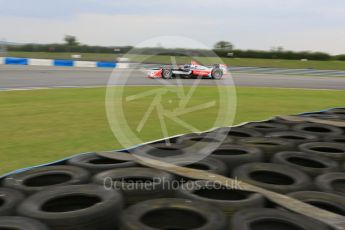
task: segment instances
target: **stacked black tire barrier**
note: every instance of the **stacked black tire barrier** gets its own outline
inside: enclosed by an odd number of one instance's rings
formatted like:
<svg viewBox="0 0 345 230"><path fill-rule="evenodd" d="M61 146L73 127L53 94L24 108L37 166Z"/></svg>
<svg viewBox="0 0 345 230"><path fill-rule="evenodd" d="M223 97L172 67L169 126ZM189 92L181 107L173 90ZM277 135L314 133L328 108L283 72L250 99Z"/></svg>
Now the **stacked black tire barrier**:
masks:
<svg viewBox="0 0 345 230"><path fill-rule="evenodd" d="M234 127L232 128L226 127L224 128L220 128L213 131L214 132L220 132L227 135L229 137L233 140L235 141L241 139L241 138L252 137L259 137L264 135L260 132L253 129L241 127Z"/></svg>
<svg viewBox="0 0 345 230"><path fill-rule="evenodd" d="M339 162L344 162L345 160L345 144L328 142L312 142L310 143L305 143L299 146L299 150L311 154L309 155L314 155L327 157Z"/></svg>
<svg viewBox="0 0 345 230"><path fill-rule="evenodd" d="M343 172L335 172L333 173L328 173L318 176L315 180L315 186L319 189L317 190L333 193L338 194L344 196L345 196L345 173Z"/></svg>
<svg viewBox="0 0 345 230"><path fill-rule="evenodd" d="M294 125L293 130L300 132L306 133L314 135L323 136L336 136L341 135L343 134L343 130L340 128L334 126L323 124L308 123L304 123L302 124Z"/></svg>
<svg viewBox="0 0 345 230"><path fill-rule="evenodd" d="M330 109L325 112L329 114L334 114L338 115L345 116L345 109L343 108L333 108L335 109Z"/></svg>
<svg viewBox="0 0 345 230"><path fill-rule="evenodd" d="M294 142L286 140L287 139L268 137L254 137L250 138L244 138L240 140L239 139L239 144L247 146L250 146L258 148L263 152L264 160L268 162L270 161L270 160L274 155L276 153L280 151L293 150L296 145Z"/></svg>
<svg viewBox="0 0 345 230"><path fill-rule="evenodd" d="M265 200L263 196L259 194L255 193L246 192L241 190L229 189L207 181L190 181L180 186L179 190L177 192L177 197L205 202L218 207L224 211L229 217L235 212L242 209L250 207L263 207L265 204Z"/></svg>
<svg viewBox="0 0 345 230"><path fill-rule="evenodd" d="M345 136L330 136L332 137L328 137L324 138L324 141L329 142L341 143L345 144Z"/></svg>
<svg viewBox="0 0 345 230"><path fill-rule="evenodd" d="M237 167L245 163L256 162L262 162L264 159L263 152L258 148L249 146L237 145L228 144L226 145L221 145L220 147L216 149L211 152L210 157L217 159L225 163L227 167L227 170L229 174L230 175L233 170Z"/></svg>
<svg viewBox="0 0 345 230"><path fill-rule="evenodd" d="M53 229L58 230L72 230L77 229L92 230L97 229L104 230L114 228L119 225L119 221L116 216L121 213L123 205L123 198L120 192L114 191L107 191L102 186L94 185L72 185L68 186L63 186L50 189L32 195L19 205L17 211L19 215L37 219L45 223Z"/></svg>
<svg viewBox="0 0 345 230"><path fill-rule="evenodd" d="M19 190L24 192L30 194L49 188L65 185L81 184L89 182L90 176L88 171L78 167L72 166L47 166L43 167L36 168L13 175L6 178L3 183L3 186Z"/></svg>
<svg viewBox="0 0 345 230"><path fill-rule="evenodd" d="M124 168L116 169L105 171L95 175L93 178L93 182L100 185L104 186L105 189L110 190L116 190L121 191L124 196L125 201L127 205L131 205L141 201L146 200L152 198L165 198L172 197L172 188L173 175L159 170L148 168L133 167L131 168Z"/></svg>
<svg viewBox="0 0 345 230"><path fill-rule="evenodd" d="M180 165L185 166L183 167L197 169L207 171L211 173L215 173L215 174L227 176L229 173L226 163L218 159L217 159L209 157L196 162L187 162L189 161L184 162L180 162ZM175 180L179 181L182 183L184 183L192 180L193 182L193 179L186 177L175 175Z"/></svg>
<svg viewBox="0 0 345 230"><path fill-rule="evenodd" d="M269 133L274 132L285 131L289 129L288 125L284 124L275 123L263 122L252 122L245 125L243 126L246 128L252 129L262 133Z"/></svg>
<svg viewBox="0 0 345 230"><path fill-rule="evenodd" d="M338 120L343 118L341 117L343 116L334 114L320 113L314 113L316 114L311 114L301 115L305 117L316 118L320 119L333 120Z"/></svg>
<svg viewBox="0 0 345 230"><path fill-rule="evenodd" d="M313 141L318 141L318 136L310 134L303 133L294 131L283 131L279 132L275 132L267 134L266 137L281 138L293 143L298 144L305 143Z"/></svg>
<svg viewBox="0 0 345 230"><path fill-rule="evenodd" d="M24 194L18 191L12 189L4 188L0 188L0 199L1 203L0 208L0 216L9 216L15 214L15 210L17 205L24 200Z"/></svg>
<svg viewBox="0 0 345 230"><path fill-rule="evenodd" d="M229 229L228 224L228 220L223 212L216 208L204 202L194 201L189 200L172 198L173 199L161 199L144 201L127 209L122 216L122 230L135 230L140 229L140 230L163 229L191 229L214 230L225 230Z"/></svg>
<svg viewBox="0 0 345 230"><path fill-rule="evenodd" d="M267 121L270 123L281 124L287 125L289 127L293 125L304 123L300 121L295 121L285 120L279 117L275 117Z"/></svg>
<svg viewBox="0 0 345 230"><path fill-rule="evenodd" d="M320 208L345 216L345 200L343 196L340 196L335 194L323 192L315 191L300 191L298 192L290 193L289 196Z"/></svg>
<svg viewBox="0 0 345 230"><path fill-rule="evenodd" d="M160 143L143 145L135 148L131 150L131 153L140 156L148 158L152 158L158 160L175 164L179 164L186 161L196 161L200 160L204 157L197 157L202 153L196 148L192 148L193 145L189 146L190 143L194 143L194 141L189 142L189 141L180 140L177 144ZM195 138L200 138L207 143L202 145L206 147L203 153L206 157L207 144L209 140L211 142L214 144L216 140L212 138L197 137ZM194 139L194 134L193 137Z"/></svg>
<svg viewBox="0 0 345 230"><path fill-rule="evenodd" d="M177 143L185 144L186 145L190 145L201 142L202 143L216 143L220 142L225 143L233 143L234 141L234 139L227 135L223 132L214 130L214 131L202 133L193 133L185 135L182 136L177 139Z"/></svg>
<svg viewBox="0 0 345 230"><path fill-rule="evenodd" d="M251 184L273 191L284 194L296 191L305 190L309 190L312 186L312 181L310 177L306 174L299 170L289 166L285 165L270 163L248 163L238 167L233 171L232 176Z"/></svg>
<svg viewBox="0 0 345 230"><path fill-rule="evenodd" d="M239 183L230 185L231 189L210 181L201 181L143 166L133 162L108 159L95 153L86 153L46 165L20 170L0 178L0 229L11 230L80 230L152 229L247 230L274 230L278 229L321 230L332 229L318 221L291 212L256 193L241 190L241 181L289 196L315 206L345 216L345 129L336 122L345 122L345 108L337 108L328 110L297 115L295 120L280 116L261 122L252 122L234 127L221 127L201 133L192 133L144 144L120 151L175 164L188 168L203 170L212 173L231 177Z"/></svg>
<svg viewBox="0 0 345 230"><path fill-rule="evenodd" d="M261 208L251 208L242 210L236 213L231 220L231 229L242 230L276 230L280 229L303 230L329 230L328 226L326 226L318 222L313 220L294 213L282 210L269 209Z"/></svg>
<svg viewBox="0 0 345 230"><path fill-rule="evenodd" d="M283 152L278 152L273 158L271 162L281 164L288 165L302 171L312 177L315 177L322 174L339 171L339 164L335 161L327 157L314 155L312 158L309 153L292 151L285 151Z"/></svg>
<svg viewBox="0 0 345 230"><path fill-rule="evenodd" d="M9 230L49 230L50 228L46 225L41 222L37 221L37 220L25 217L11 216L0 216L0 229Z"/></svg>
<svg viewBox="0 0 345 230"><path fill-rule="evenodd" d="M67 163L68 164L80 167L86 169L93 174L112 169L118 168L122 168L133 167L137 166L136 163L132 162L109 159L100 156L95 153L88 153L77 156L76 156L68 160Z"/></svg>

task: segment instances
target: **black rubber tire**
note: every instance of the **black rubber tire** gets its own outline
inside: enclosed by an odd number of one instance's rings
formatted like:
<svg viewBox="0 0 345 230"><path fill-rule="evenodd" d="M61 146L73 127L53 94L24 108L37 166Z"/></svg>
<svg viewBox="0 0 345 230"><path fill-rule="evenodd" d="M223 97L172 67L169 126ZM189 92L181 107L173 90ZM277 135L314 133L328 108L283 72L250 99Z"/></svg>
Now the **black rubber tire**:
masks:
<svg viewBox="0 0 345 230"><path fill-rule="evenodd" d="M278 164L270 163L248 163L243 165L236 168L233 172L232 176L249 183L261 187L284 194L296 191L304 190L308 190L312 186L311 179L308 175L290 166Z"/></svg>
<svg viewBox="0 0 345 230"><path fill-rule="evenodd" d="M300 192L289 193L288 196L312 205L325 210L341 215L345 216L345 200L343 196L338 195L330 193L315 191L298 191Z"/></svg>
<svg viewBox="0 0 345 230"><path fill-rule="evenodd" d="M299 124L303 123L303 121L292 121L283 119L279 117L275 117L267 121L267 123L281 124L285 125L289 127Z"/></svg>
<svg viewBox="0 0 345 230"><path fill-rule="evenodd" d="M280 229L293 230L329 230L329 227L319 222L305 216L297 214L283 210L276 209L260 208L251 208L247 209L244 209L234 214L234 215L231 219L230 229L235 230L276 230Z"/></svg>
<svg viewBox="0 0 345 230"><path fill-rule="evenodd" d="M261 162L265 159L264 158L262 151L258 148L253 147L249 146L237 145L232 145L228 144L230 145L224 145L215 150L211 152L210 157L215 158L225 163L228 169L228 175L230 175L234 168L235 168L243 164L253 162Z"/></svg>
<svg viewBox="0 0 345 230"><path fill-rule="evenodd" d="M208 132L204 133L195 133L187 134L179 137L178 136L177 143L184 144L188 146L193 145L193 144L202 142L206 144L211 143L216 143L220 145L223 144L227 144L232 143L234 142L233 138L227 136L224 132L220 132L215 130L215 131Z"/></svg>
<svg viewBox="0 0 345 230"><path fill-rule="evenodd" d="M264 207L265 203L265 199L262 195L257 193L253 193L241 190L237 190L235 187L230 189L223 187L218 184L207 181L197 181L191 181L184 184L180 186L176 193L176 197L195 200L208 203L211 205L219 207L221 209L229 216L233 215L233 213L239 210L250 207Z"/></svg>
<svg viewBox="0 0 345 230"><path fill-rule="evenodd" d="M83 154L73 157L67 161L67 164L80 167L86 169L93 174L112 169L120 168L133 167L137 166L136 162L124 161L116 160L103 157L95 153L85 153L87 154Z"/></svg>
<svg viewBox="0 0 345 230"><path fill-rule="evenodd" d="M209 157L208 157L196 162L180 162L183 167L201 170L207 171L208 172L226 176L228 175L228 169L225 163L217 159ZM184 183L188 181L194 181L194 179L177 175L175 175L176 180L180 181L180 182Z"/></svg>
<svg viewBox="0 0 345 230"><path fill-rule="evenodd" d="M172 185L174 178L172 174L166 172L151 168L145 168L133 167L131 168L123 168L105 171L95 175L93 178L94 183L102 185L107 188L111 188L119 190L123 193L126 205L131 205L138 202L148 199L160 198L167 197L172 197L173 192Z"/></svg>
<svg viewBox="0 0 345 230"><path fill-rule="evenodd" d="M322 191L336 194L340 195L345 196L345 173L343 172L335 172L333 173L329 173L318 176L315 180L315 186L316 186L318 190Z"/></svg>
<svg viewBox="0 0 345 230"><path fill-rule="evenodd" d="M178 164L187 160L191 160L192 161L197 156L197 149L195 149L195 151L188 150L190 151L186 151L187 146L182 144L181 145L179 141L176 141L179 143L175 144L160 143L156 144L148 144L140 146L130 150L132 154L161 161L167 162L175 164Z"/></svg>
<svg viewBox="0 0 345 230"><path fill-rule="evenodd" d="M326 136L333 135L331 136L337 135L341 135L343 134L343 130L342 129L337 127L324 124L310 123L302 123L304 124L299 124L292 127L292 129L296 131L301 132L307 133L320 136Z"/></svg>
<svg viewBox="0 0 345 230"><path fill-rule="evenodd" d="M178 137L171 137L173 138L168 138L161 140L156 141L151 144L168 144L166 143L173 144L179 144L177 143Z"/></svg>
<svg viewBox="0 0 345 230"><path fill-rule="evenodd" d="M289 128L286 124L282 124L266 122L251 122L244 125L242 126L245 128L247 128L255 130L260 132L264 134L273 132L284 131L288 130Z"/></svg>
<svg viewBox="0 0 345 230"><path fill-rule="evenodd" d="M329 136L324 138L324 141L329 142L333 142L338 143L345 144L345 135L341 135L343 136Z"/></svg>
<svg viewBox="0 0 345 230"><path fill-rule="evenodd" d="M50 228L37 220L25 217L13 216L1 216L0 219L0 229L9 230L49 230Z"/></svg>
<svg viewBox="0 0 345 230"><path fill-rule="evenodd" d="M16 190L11 189L7 188L0 188L0 216L8 216L13 215L18 204L23 201L25 197L24 194Z"/></svg>
<svg viewBox="0 0 345 230"><path fill-rule="evenodd" d="M90 173L86 170L78 167L66 165L61 165L57 166L47 166L35 168L6 177L3 182L3 186L8 187L19 190L27 194L30 194L54 187L64 185L83 184L88 182L90 178Z"/></svg>
<svg viewBox="0 0 345 230"><path fill-rule="evenodd" d="M282 132L277 132L269 133L265 136L268 137L279 138L287 140L287 141L292 142L296 144L299 144L309 142L315 142L319 140L319 137L315 135L304 133L293 131L280 131Z"/></svg>
<svg viewBox="0 0 345 230"><path fill-rule="evenodd" d="M218 135L210 134L195 135L185 135L177 140L177 144L169 144L164 143L154 144L146 144L130 150L131 153L139 156L170 163L180 165L184 162L197 162L203 159L208 156L210 152L220 146L222 142L218 142L217 143L218 139L213 139L219 136ZM196 141L200 138L205 141ZM194 138L198 138L194 142Z"/></svg>
<svg viewBox="0 0 345 230"><path fill-rule="evenodd" d="M312 177L315 177L322 174L331 172L335 172L339 170L339 164L335 161L326 157L318 156L316 155L312 156L308 153L292 151L285 151L275 154L272 160L273 163L288 165L302 171Z"/></svg>
<svg viewBox="0 0 345 230"><path fill-rule="evenodd" d="M214 130L217 132L221 132L225 134L229 137L235 141L243 138L252 137L260 137L264 135L260 132L249 128L239 127L223 127L225 128L221 128Z"/></svg>
<svg viewBox="0 0 345 230"><path fill-rule="evenodd" d="M250 138L244 138L238 141L239 144L258 148L262 151L264 156L264 160L268 162L271 160L275 153L282 151L288 151L294 149L295 145L295 143L279 138L259 137L254 137Z"/></svg>
<svg viewBox="0 0 345 230"><path fill-rule="evenodd" d="M299 150L310 154L315 155L326 157L327 157L336 161L341 162L345 161L345 144L336 143L328 142L312 142L308 143L305 143L298 146Z"/></svg>
<svg viewBox="0 0 345 230"><path fill-rule="evenodd" d="M345 116L345 115L330 114L324 113L315 113L313 114L309 114L301 115L301 117L307 117L321 119L328 120L332 120L337 121L344 120Z"/></svg>
<svg viewBox="0 0 345 230"><path fill-rule="evenodd" d="M37 219L45 223L54 230L73 230L77 229L90 230L103 230L116 229L123 206L123 199L122 194L114 190L109 191L98 185L87 184L89 185L71 185L52 188L35 194L27 198L17 209L18 214L24 216Z"/></svg>
<svg viewBox="0 0 345 230"><path fill-rule="evenodd" d="M162 69L162 78L165 79L172 79L173 74L171 69Z"/></svg>
<svg viewBox="0 0 345 230"><path fill-rule="evenodd" d="M216 80L220 80L222 78L223 74L223 70L221 68L217 67L216 67L212 69L211 72L211 77Z"/></svg>
<svg viewBox="0 0 345 230"><path fill-rule="evenodd" d="M206 203L182 199L173 198L169 199L158 199L145 201L132 206L125 210L122 216L122 230L134 230L175 229L216 230L228 230L228 221L226 215L219 209Z"/></svg>
<svg viewBox="0 0 345 230"><path fill-rule="evenodd" d="M325 112L325 113L330 114L341 115L345 117L345 108L332 108L334 109L330 109Z"/></svg>

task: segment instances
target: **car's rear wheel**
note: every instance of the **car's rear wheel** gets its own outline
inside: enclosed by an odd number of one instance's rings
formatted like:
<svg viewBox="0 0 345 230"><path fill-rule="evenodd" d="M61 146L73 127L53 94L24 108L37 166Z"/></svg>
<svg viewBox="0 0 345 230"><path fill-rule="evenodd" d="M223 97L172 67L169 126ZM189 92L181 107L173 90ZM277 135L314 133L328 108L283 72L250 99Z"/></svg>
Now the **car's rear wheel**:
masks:
<svg viewBox="0 0 345 230"><path fill-rule="evenodd" d="M167 79L171 79L173 74L171 69L163 69L162 72L162 78Z"/></svg>
<svg viewBox="0 0 345 230"><path fill-rule="evenodd" d="M219 68L213 68L211 72L211 74L212 78L217 80L221 79L223 75L223 71Z"/></svg>

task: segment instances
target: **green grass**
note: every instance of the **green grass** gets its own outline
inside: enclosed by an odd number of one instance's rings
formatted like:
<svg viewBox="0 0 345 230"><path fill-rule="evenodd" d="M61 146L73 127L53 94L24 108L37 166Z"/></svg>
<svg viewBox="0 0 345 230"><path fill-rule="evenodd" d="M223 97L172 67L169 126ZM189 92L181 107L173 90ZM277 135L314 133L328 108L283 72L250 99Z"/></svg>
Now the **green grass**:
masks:
<svg viewBox="0 0 345 230"><path fill-rule="evenodd" d="M345 61L311 61L303 62L299 60L291 60L269 59L241 58L222 58L224 63L230 66L242 66L265 67L294 68L311 68L315 69L338 70L345 70ZM38 52L9 52L7 56L22 57L32 58L55 59L71 59L71 55L75 53L60 53ZM170 56L159 56L137 55L129 55L132 61L143 61L151 63L159 63L163 64L172 62ZM112 61L116 60L116 54L85 53L82 53L82 58L79 60L94 61ZM200 58L200 61L204 64L212 64L219 62L214 58ZM181 64L190 62L190 57L176 57L176 61Z"/></svg>
<svg viewBox="0 0 345 230"><path fill-rule="evenodd" d="M81 152L116 149L121 147L113 135L107 122L105 110L105 88L94 88L92 89L62 89L27 91L9 91L0 92L0 174L19 168L49 162ZM245 121L265 119L278 114L292 114L301 112L318 110L330 107L344 106L345 91L311 90L237 87L237 111L235 124ZM127 103L125 112L128 116L129 127L136 127L150 103L152 98L148 97L139 102ZM201 129L206 129L213 126L213 117L217 115L213 109L208 109L189 115L185 118ZM196 104L217 98L218 92L216 87L206 87L198 87L191 103ZM153 117L145 127L146 131L141 134L143 141L152 140L162 137L157 118ZM127 87L124 95L131 95L153 89L156 87ZM170 130L171 135L186 131L182 127L172 126ZM165 95L174 104L178 99L175 94Z"/></svg>

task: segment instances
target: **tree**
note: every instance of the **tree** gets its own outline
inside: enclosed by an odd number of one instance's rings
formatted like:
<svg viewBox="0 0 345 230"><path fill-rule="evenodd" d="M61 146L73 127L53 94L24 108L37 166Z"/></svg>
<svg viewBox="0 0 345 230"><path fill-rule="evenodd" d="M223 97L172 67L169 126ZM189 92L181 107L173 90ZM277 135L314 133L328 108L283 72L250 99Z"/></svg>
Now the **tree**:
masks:
<svg viewBox="0 0 345 230"><path fill-rule="evenodd" d="M78 46L79 42L78 44L76 37L71 35L66 35L64 39L64 40L68 46Z"/></svg>
<svg viewBox="0 0 345 230"><path fill-rule="evenodd" d="M234 47L232 43L227 41L220 41L218 42L214 45L215 50L216 49L231 50L233 50Z"/></svg>
<svg viewBox="0 0 345 230"><path fill-rule="evenodd" d="M278 47L271 47L271 51L274 52L283 52L284 50L285 49L281 46L276 46Z"/></svg>

